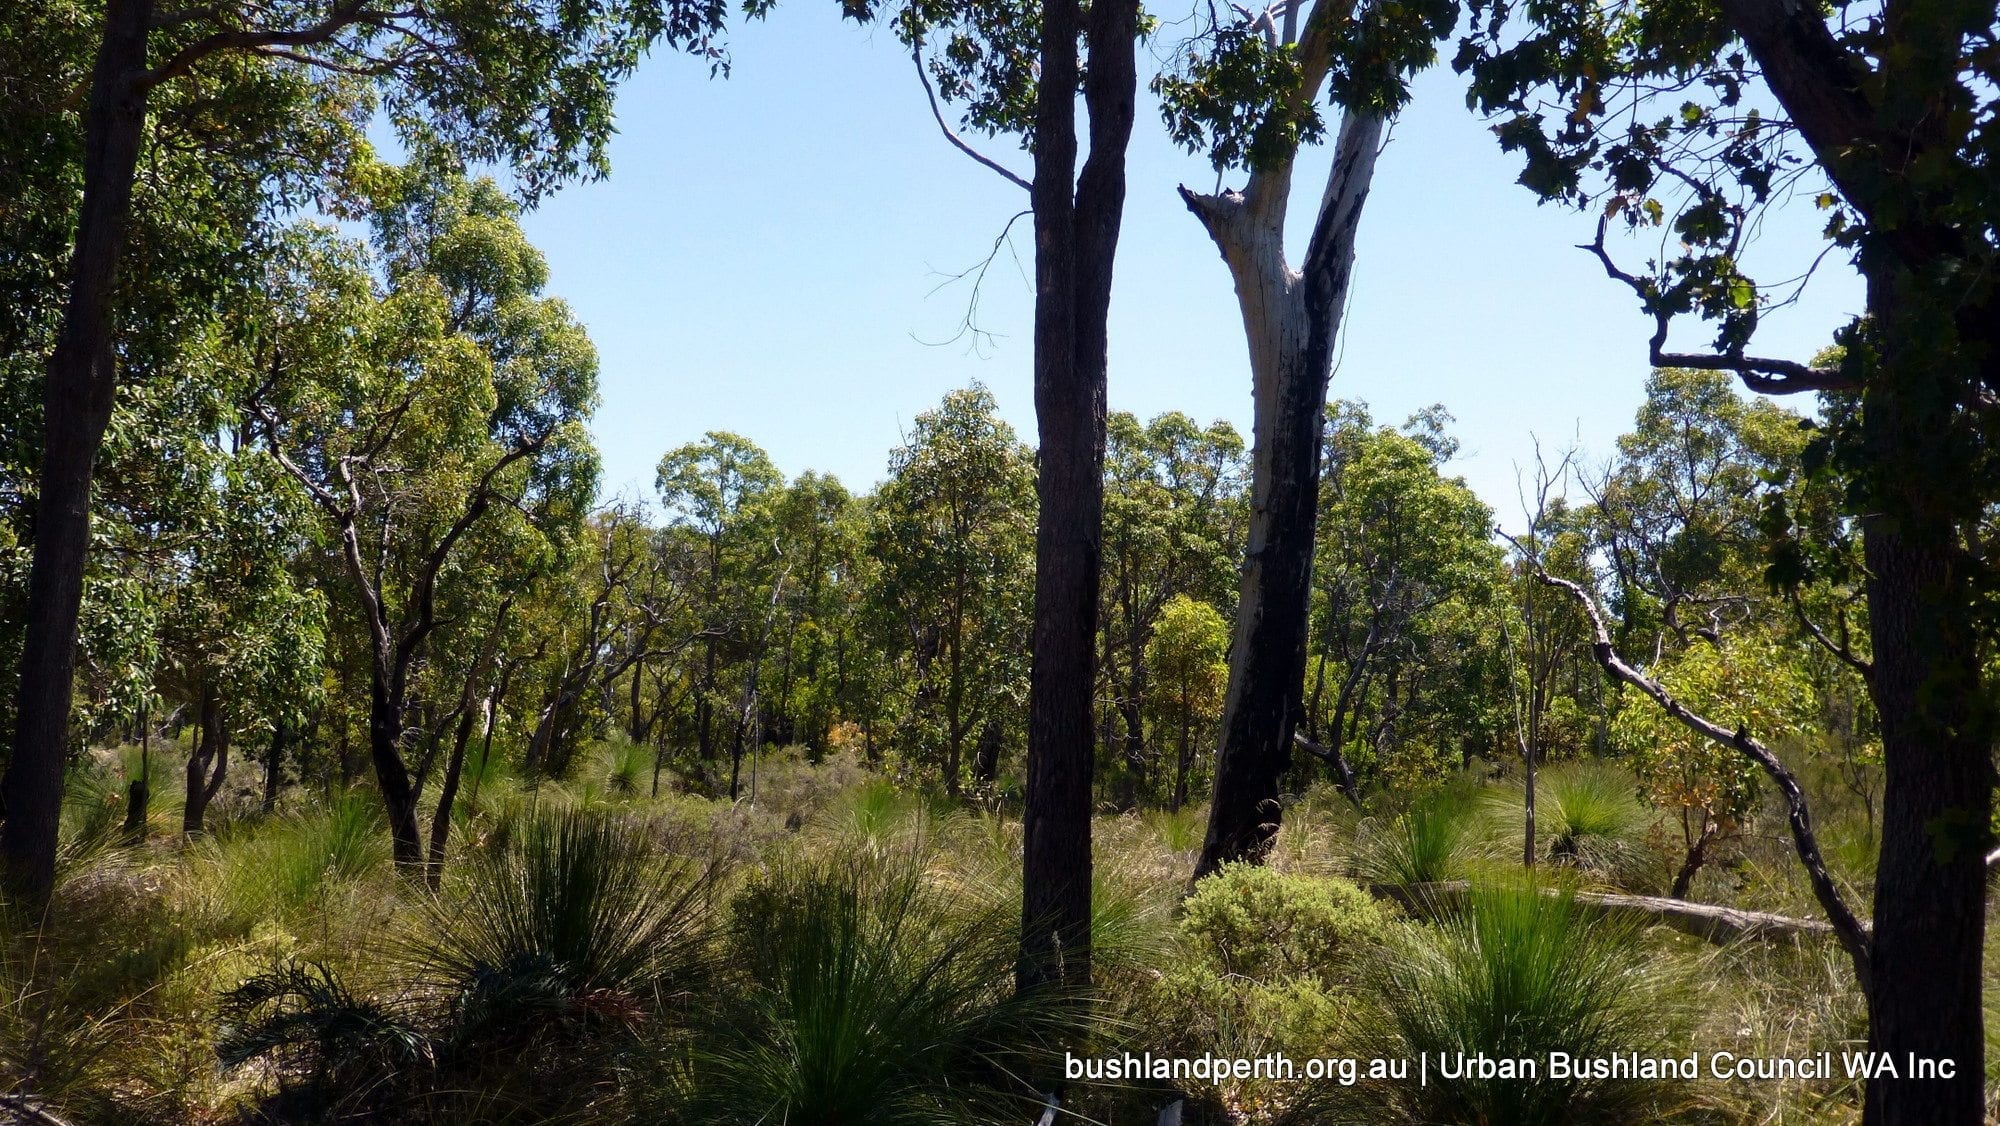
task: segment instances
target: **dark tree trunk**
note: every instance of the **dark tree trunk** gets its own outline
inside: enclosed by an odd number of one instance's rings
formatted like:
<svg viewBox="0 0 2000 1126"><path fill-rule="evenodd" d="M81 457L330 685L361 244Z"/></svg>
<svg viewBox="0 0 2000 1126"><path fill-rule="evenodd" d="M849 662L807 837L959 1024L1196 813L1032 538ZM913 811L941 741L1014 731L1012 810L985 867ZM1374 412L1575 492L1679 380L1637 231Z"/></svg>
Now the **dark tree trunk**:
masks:
<svg viewBox="0 0 2000 1126"><path fill-rule="evenodd" d="M1703 829L1687 847L1683 864L1674 879L1669 895L1674 899L1685 899L1691 890L1693 880L1706 862L1707 850L1719 831L1719 826L1714 819L1703 814Z"/></svg>
<svg viewBox="0 0 2000 1126"><path fill-rule="evenodd" d="M407 873L416 874L421 868L423 859L417 821L416 795L409 772L402 756L403 698L402 684L386 682L384 673L379 670L371 682L369 729L370 755L383 801L391 835L393 857L398 867Z"/></svg>
<svg viewBox="0 0 2000 1126"><path fill-rule="evenodd" d="M1250 521L1207 835L1194 873L1198 880L1230 861L1262 861L1278 831L1280 781L1290 768L1293 737L1303 702L1307 631L1325 404L1334 342L1354 260L1355 234L1372 176L1384 119L1351 113L1343 118L1326 193L1298 275L1284 263L1283 219L1291 185L1290 165L1256 174L1242 195L1198 196L1183 188L1183 197L1214 238L1234 276L1250 345L1255 393Z"/></svg>
<svg viewBox="0 0 2000 1126"><path fill-rule="evenodd" d="M1087 26L1089 66L1083 90L1090 120L1090 156L1073 188L1077 151L1074 95L1079 67L1076 46L1081 21L1078 0L1050 0L1043 13L1032 198L1036 234L1035 397L1040 444L1037 483L1039 503L1024 836L1022 943L1017 985L1024 991L1055 984L1078 987L1088 984L1091 899L1091 779L1094 755L1092 712L1101 550L1108 306L1125 191L1125 155L1135 113L1137 0L1095 0Z"/></svg>
<svg viewBox="0 0 2000 1126"><path fill-rule="evenodd" d="M976 783L984 785L993 783L998 777L999 760L1003 739L1003 730L1001 722L997 716L989 716L982 729L976 748L973 767L973 776Z"/></svg>
<svg viewBox="0 0 2000 1126"><path fill-rule="evenodd" d="M282 783L282 772L284 753L289 738L289 729L285 722L279 721L274 724L271 742L266 759L262 811L267 814L274 812Z"/></svg>
<svg viewBox="0 0 2000 1126"><path fill-rule="evenodd" d="M219 698L212 687L204 687L201 692L197 736L186 766L183 820L183 833L188 836L200 835L205 829L205 811L225 782L228 768L229 734Z"/></svg>
<svg viewBox="0 0 2000 1126"><path fill-rule="evenodd" d="M25 609L25 629L12 751L0 789L0 874L15 893L32 902L45 898L52 889L68 746L77 628L89 534L89 508L94 463L112 410L116 363L111 342L117 271L124 247L147 110L147 90L134 79L145 70L151 0L109 0L89 92L83 155L83 196L70 266L69 291L44 390L44 444L36 477L39 492L33 518L33 550Z"/></svg>
<svg viewBox="0 0 2000 1126"><path fill-rule="evenodd" d="M1915 1057L1955 1060L1955 1078L1881 1080L1868 1083L1865 1121L1878 1125L1977 1123L1983 1119L1984 1036L1981 990L1987 879L1984 854L1991 811L1993 771L1966 571L1949 523L1924 520L1936 502L1917 493L1891 517L1871 517L1863 526L1873 655L1872 691L1881 723L1885 767L1872 948L1869 1047L1901 1062ZM1909 406L1909 401L1872 389L1864 395L1864 429L1907 478L1920 477L1924 444L1944 429ZM1905 480L1912 491L1927 488L1922 480Z"/></svg>
<svg viewBox="0 0 2000 1126"><path fill-rule="evenodd" d="M425 872L426 883L435 890L442 874L448 843L452 813L460 783L466 751L475 717L472 707L461 708L431 824Z"/></svg>
<svg viewBox="0 0 2000 1126"><path fill-rule="evenodd" d="M150 725L146 708L141 706L138 724L138 736L141 748L141 761L139 775L128 783L127 810L122 829L127 843L135 846L144 843L149 815L150 791Z"/></svg>

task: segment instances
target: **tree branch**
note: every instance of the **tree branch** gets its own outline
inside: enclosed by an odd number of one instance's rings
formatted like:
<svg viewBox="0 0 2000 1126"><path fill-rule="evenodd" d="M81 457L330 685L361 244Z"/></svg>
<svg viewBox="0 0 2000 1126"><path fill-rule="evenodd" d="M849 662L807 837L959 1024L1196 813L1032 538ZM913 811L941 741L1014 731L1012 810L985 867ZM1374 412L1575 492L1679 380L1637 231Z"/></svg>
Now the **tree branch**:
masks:
<svg viewBox="0 0 2000 1126"><path fill-rule="evenodd" d="M921 54L922 44L921 39L913 39L910 53L934 118L944 137L955 147L975 161L1025 191L1032 191L1031 183L1003 165L979 152L962 139L949 125L942 114L940 104L923 63Z"/></svg>
<svg viewBox="0 0 2000 1126"><path fill-rule="evenodd" d="M1581 584L1549 574L1537 564L1534 573L1539 582L1568 591L1588 615L1593 629L1593 655L1610 676L1641 691L1671 717L1693 732L1751 758L1774 781L1786 800L1794 847L1808 873L1809 880L1838 940L1850 956L1864 994L1870 990L1871 938L1843 897L1826 866L1811 822L1806 797L1795 776L1770 750L1741 727L1733 731L1691 711L1672 696L1663 686L1620 658L1613 647L1601 608Z"/></svg>
<svg viewBox="0 0 2000 1126"><path fill-rule="evenodd" d="M1594 254L1610 279L1623 283L1641 298L1642 305L1655 321L1655 330L1649 341L1649 363L1656 368L1671 367L1732 372L1752 391L1768 395L1859 390L1859 382L1832 368L1819 368L1789 360L1748 356L1738 352L1720 354L1667 352L1666 347L1671 313L1659 306L1651 283L1619 268L1610 256L1604 242L1609 217L1600 217L1595 240L1577 247Z"/></svg>
<svg viewBox="0 0 2000 1126"><path fill-rule="evenodd" d="M239 28L211 34L188 45L158 67L135 75L132 80L134 89L143 91L185 74L205 57L226 50L256 50L268 48L294 48L315 46L327 42L343 30L366 17L366 0L345 0L330 11L324 20L305 28L280 31L257 31ZM301 57L301 61L318 64L319 60Z"/></svg>

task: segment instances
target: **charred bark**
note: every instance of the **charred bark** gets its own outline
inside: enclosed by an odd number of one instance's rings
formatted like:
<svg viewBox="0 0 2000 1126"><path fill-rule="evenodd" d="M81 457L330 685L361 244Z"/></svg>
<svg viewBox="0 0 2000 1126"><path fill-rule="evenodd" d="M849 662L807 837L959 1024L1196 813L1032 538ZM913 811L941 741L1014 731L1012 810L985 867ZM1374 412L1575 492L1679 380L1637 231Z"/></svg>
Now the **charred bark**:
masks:
<svg viewBox="0 0 2000 1126"><path fill-rule="evenodd" d="M1016 983L1023 992L1047 986L1082 987L1090 978L1092 724L1096 625L1100 588L1109 300L1125 193L1125 160L1136 105L1137 0L1096 0L1084 21L1078 0L1051 0L1043 12L1032 191L1036 239L1035 390L1038 436L1036 571L1030 686L1021 951ZM1079 76L1078 31L1085 33L1090 64L1082 85L1090 123L1089 157L1078 177L1074 94Z"/></svg>
<svg viewBox="0 0 2000 1126"><path fill-rule="evenodd" d="M113 345L113 306L147 111L148 87L137 79L145 71L152 0L108 0L85 116L82 202L69 269L68 294L44 389L44 442L35 479L37 487L13 748L0 789L0 874L14 893L32 902L44 899L53 885L69 731L78 621L88 543L91 486L96 457L113 408L116 364Z"/></svg>
<svg viewBox="0 0 2000 1126"><path fill-rule="evenodd" d="M1343 118L1333 164L1301 272L1285 263L1282 229L1291 180L1291 165L1255 172L1244 192L1205 197L1183 189L1183 198L1214 239L1234 279L1249 342L1255 396L1250 521L1207 837L1195 871L1197 880L1231 861L1261 861L1278 832L1280 779L1291 767L1291 748L1304 692L1307 628L1325 403L1335 340L1351 276L1358 228L1386 121L1378 115L1349 113ZM1324 9L1315 9L1306 32L1309 46L1328 33ZM1324 79L1324 71L1306 80L1310 92Z"/></svg>

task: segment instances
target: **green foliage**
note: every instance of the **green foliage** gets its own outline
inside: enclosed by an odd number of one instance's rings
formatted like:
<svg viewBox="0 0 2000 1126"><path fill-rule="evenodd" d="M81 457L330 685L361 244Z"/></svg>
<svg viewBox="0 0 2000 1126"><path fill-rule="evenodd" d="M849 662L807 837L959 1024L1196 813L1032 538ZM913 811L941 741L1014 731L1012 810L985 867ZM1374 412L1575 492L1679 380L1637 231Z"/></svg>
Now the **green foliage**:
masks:
<svg viewBox="0 0 2000 1126"><path fill-rule="evenodd" d="M1287 977L1332 977L1340 960L1354 947L1380 938L1387 922L1378 902L1352 883L1343 879L1285 874L1262 865L1230 864L1198 884L1185 903L1181 929L1201 957L1218 972L1264 981Z"/></svg>
<svg viewBox="0 0 2000 1126"><path fill-rule="evenodd" d="M1353 865L1360 878L1372 883L1409 886L1434 883L1461 878L1476 846L1470 815L1471 794L1459 786L1428 793L1400 813L1362 832Z"/></svg>
<svg viewBox="0 0 2000 1126"><path fill-rule="evenodd" d="M1674 697L1697 714L1728 727L1744 730L1769 743L1800 732L1816 710L1811 685L1804 677L1793 648L1767 636L1743 635L1730 637L1721 645L1697 645L1662 663L1653 674ZM1739 752L1695 733L1647 702L1637 702L1621 711L1613 723L1614 739L1633 754L1636 768L1654 804L1664 809L1705 811L1720 821L1738 822L1753 808L1763 775L1757 765Z"/></svg>
<svg viewBox="0 0 2000 1126"><path fill-rule="evenodd" d="M1337 402L1327 408L1319 522L1316 535L1306 707L1308 733L1346 756L1361 780L1399 788L1430 782L1457 759L1461 746L1488 742L1492 717L1481 710L1481 698L1491 694L1492 614L1500 551L1491 543L1492 512L1462 480L1444 474L1455 445L1443 430L1450 417L1440 406L1414 416L1402 430L1376 426L1361 403Z"/></svg>
<svg viewBox="0 0 2000 1126"><path fill-rule="evenodd" d="M774 1122L931 1124L987 1121L998 1108L1018 1101L1021 1114L1031 1113L1033 1090L1015 1078L1072 1017L1049 999L1020 999L1013 992L1015 945L1011 915L965 910L938 895L914 855L902 854L875 860L856 858L787 862L751 879L733 906L733 962L744 976L695 1045L684 1114L701 1123Z"/></svg>
<svg viewBox="0 0 2000 1126"><path fill-rule="evenodd" d="M1362 1056L1409 1057L1483 1053L1493 1059L1545 1058L1553 1050L1587 1058L1634 1052L1643 1057L1685 1057L1691 1014L1679 968L1650 951L1629 926L1590 915L1566 893L1529 883L1521 886L1475 886L1461 905L1435 924L1409 924L1368 972L1367 1007L1354 1045ZM1320 1121L1472 1121L1504 1126L1552 1122L1603 1123L1653 1120L1686 1104L1692 1092L1680 1080L1550 1079L1544 1067L1535 1079L1443 1079L1434 1064L1429 1083L1376 1082L1315 1092Z"/></svg>

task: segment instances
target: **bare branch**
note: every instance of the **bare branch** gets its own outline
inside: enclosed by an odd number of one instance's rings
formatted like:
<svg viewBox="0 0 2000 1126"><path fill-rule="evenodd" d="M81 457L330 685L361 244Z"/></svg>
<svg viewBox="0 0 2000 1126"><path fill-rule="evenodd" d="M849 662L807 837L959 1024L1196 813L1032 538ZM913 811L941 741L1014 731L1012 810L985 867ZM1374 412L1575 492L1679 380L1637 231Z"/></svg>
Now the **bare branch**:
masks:
<svg viewBox="0 0 2000 1126"><path fill-rule="evenodd" d="M1855 653L1845 641L1837 642L1826 634L1822 628L1808 616L1797 592L1794 590L1788 593L1788 600L1794 612L1796 619L1809 635L1829 653L1858 673L1866 680L1872 679L1873 667L1871 662Z"/></svg>
<svg viewBox="0 0 2000 1126"><path fill-rule="evenodd" d="M1589 617L1594 632L1593 656L1610 676L1639 690L1676 721L1705 738L1735 750L1754 761L1774 781L1786 800L1794 847L1807 871L1813 890L1837 937L1852 961L1864 994L1870 990L1871 938L1848 905L1825 864L1811 823L1806 796L1794 775L1772 751L1742 728L1731 730L1693 712L1673 697L1663 686L1623 660L1615 650L1602 612L1593 596L1579 583L1553 575L1537 566L1536 577L1541 583L1569 591Z"/></svg>
<svg viewBox="0 0 2000 1126"><path fill-rule="evenodd" d="M310 47L325 43L350 26L372 15L384 15L366 12L366 0L345 0L333 8L322 21L307 27L293 30L257 31L239 28L213 33L188 45L158 67L135 75L132 80L134 89L143 91L185 74L204 58L225 50L251 50ZM301 56L301 60L318 66L322 60Z"/></svg>
<svg viewBox="0 0 2000 1126"><path fill-rule="evenodd" d="M955 147L978 163L1025 191L1032 191L1032 183L1001 164L979 152L962 139L950 126L942 114L940 104L923 63L921 39L912 41L911 56L935 120L944 137Z"/></svg>

